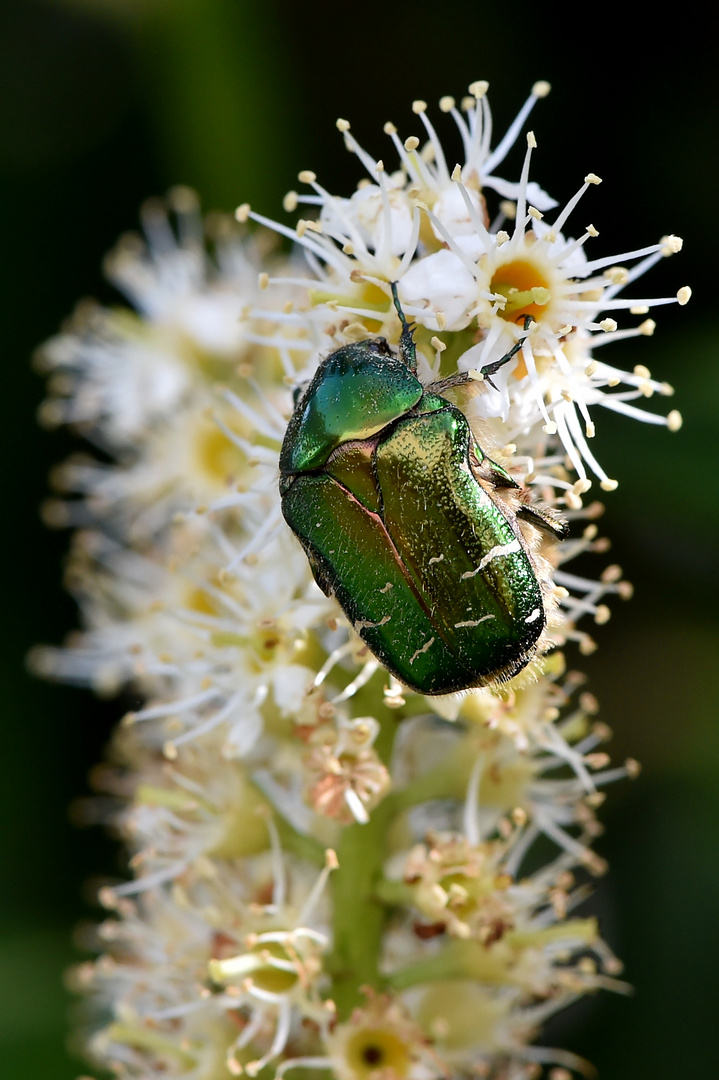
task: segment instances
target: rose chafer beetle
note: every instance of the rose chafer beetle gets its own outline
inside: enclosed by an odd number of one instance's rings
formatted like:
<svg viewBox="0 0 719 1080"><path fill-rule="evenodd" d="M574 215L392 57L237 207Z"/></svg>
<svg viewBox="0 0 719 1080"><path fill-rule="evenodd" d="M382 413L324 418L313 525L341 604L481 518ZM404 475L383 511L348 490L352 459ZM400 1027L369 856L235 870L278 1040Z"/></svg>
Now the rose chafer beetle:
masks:
<svg viewBox="0 0 719 1080"><path fill-rule="evenodd" d="M535 507L502 498L502 489L518 489L516 482L477 445L465 415L439 392L470 381L462 374L424 388L417 376L416 347L393 284L394 303L402 326L398 357L382 337L343 346L327 356L302 394L298 394L280 454L280 490L284 517L304 548L317 583L326 594L335 597L357 633L389 672L411 689L431 696L509 680L530 661L547 622L542 589L518 519L523 518L562 537L565 527ZM521 340L501 359L482 369L481 375L491 383L491 375L517 353Z"/></svg>

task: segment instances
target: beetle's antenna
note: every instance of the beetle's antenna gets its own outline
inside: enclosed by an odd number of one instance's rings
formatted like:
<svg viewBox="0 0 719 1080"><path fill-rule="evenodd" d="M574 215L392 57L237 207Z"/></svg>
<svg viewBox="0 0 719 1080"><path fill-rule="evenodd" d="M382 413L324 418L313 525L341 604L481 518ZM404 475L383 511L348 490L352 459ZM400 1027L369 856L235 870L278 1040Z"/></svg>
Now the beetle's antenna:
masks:
<svg viewBox="0 0 719 1080"><path fill-rule="evenodd" d="M492 382L491 376L505 364L512 359L521 348L524 342L525 338L521 338L503 357L480 369L480 373L493 389L497 389L496 385ZM526 315L524 319L524 331L528 331L529 327L534 320L531 315Z"/></svg>
<svg viewBox="0 0 719 1080"><path fill-rule="evenodd" d="M399 345L401 357L413 374L417 373L417 365L416 348L413 337L414 327L407 322L398 296L397 287L397 282L391 282L390 284L394 305L402 325L402 328Z"/></svg>

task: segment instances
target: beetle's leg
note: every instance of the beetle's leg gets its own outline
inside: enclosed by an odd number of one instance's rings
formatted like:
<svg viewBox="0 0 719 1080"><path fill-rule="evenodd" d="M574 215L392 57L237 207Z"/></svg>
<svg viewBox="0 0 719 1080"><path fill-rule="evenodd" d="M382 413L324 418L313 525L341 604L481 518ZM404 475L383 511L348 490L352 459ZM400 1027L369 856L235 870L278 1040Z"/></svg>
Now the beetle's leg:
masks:
<svg viewBox="0 0 719 1080"><path fill-rule="evenodd" d="M400 302L398 295L396 281L390 284L394 305L402 325L399 347L401 356L406 365L414 375L417 371L417 366L416 347L413 338L414 327L406 321Z"/></svg>
<svg viewBox="0 0 719 1080"><path fill-rule="evenodd" d="M487 382L496 390L497 388L490 377L505 364L513 358L523 345L525 338L522 338L502 357L496 361L480 369L480 373ZM529 327L534 320L529 314L524 319L524 331L528 331Z"/></svg>
<svg viewBox="0 0 719 1080"><path fill-rule="evenodd" d="M569 530L567 524L549 512L539 507L523 503L516 509L516 516L521 518L553 534L555 538L561 540L566 538Z"/></svg>
<svg viewBox="0 0 719 1080"><path fill-rule="evenodd" d="M521 338L502 358L480 369L479 373L487 383L495 389L498 389L490 377L506 363L513 358L522 346L525 339ZM432 384L429 388L434 392L440 394L446 390L454 387L463 386L473 381L472 376L465 372L460 372L445 379ZM534 320L529 316L525 316L524 326L525 332Z"/></svg>
<svg viewBox="0 0 719 1080"><path fill-rule="evenodd" d="M518 483L508 474L506 470L491 459L485 454L481 460L480 465L477 471L496 488L519 488Z"/></svg>

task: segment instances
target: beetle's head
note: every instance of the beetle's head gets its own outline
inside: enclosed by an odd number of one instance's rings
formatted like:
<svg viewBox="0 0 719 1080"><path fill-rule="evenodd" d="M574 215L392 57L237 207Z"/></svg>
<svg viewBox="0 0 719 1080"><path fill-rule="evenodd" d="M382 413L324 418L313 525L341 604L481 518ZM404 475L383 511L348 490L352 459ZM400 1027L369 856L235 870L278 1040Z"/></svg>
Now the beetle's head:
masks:
<svg viewBox="0 0 719 1080"><path fill-rule="evenodd" d="M372 353L384 356L394 356L394 352L384 337L378 337L376 338L370 339L365 343Z"/></svg>

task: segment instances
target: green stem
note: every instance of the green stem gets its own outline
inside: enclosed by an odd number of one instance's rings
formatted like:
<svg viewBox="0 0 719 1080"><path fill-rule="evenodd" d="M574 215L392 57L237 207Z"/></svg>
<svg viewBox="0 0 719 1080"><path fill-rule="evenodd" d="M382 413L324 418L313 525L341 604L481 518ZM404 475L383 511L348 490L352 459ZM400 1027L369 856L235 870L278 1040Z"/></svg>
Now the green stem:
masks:
<svg viewBox="0 0 719 1080"><path fill-rule="evenodd" d="M366 984L379 990L381 981L378 968L379 952L388 909L375 896L376 881L381 872L385 851L385 840L389 819L384 804L379 805L367 825L355 824L344 829L338 851L339 869L331 876L334 908L333 951L327 965L333 976L332 994L340 1019L346 1018L361 999L360 988Z"/></svg>
<svg viewBox="0 0 719 1080"><path fill-rule="evenodd" d="M366 985L380 990L384 981L378 970L383 934L388 911L376 894L377 882L381 878L389 826L396 809L389 797L374 810L368 823L350 825L343 830L337 852L339 864L331 879L333 898L333 950L326 964L333 977L332 994L340 1019L345 1019L362 999L361 988ZM375 746L384 761L389 760L396 727L393 717L392 722L383 726Z"/></svg>

